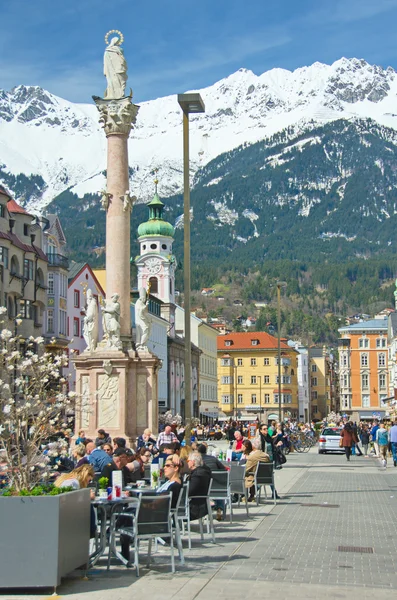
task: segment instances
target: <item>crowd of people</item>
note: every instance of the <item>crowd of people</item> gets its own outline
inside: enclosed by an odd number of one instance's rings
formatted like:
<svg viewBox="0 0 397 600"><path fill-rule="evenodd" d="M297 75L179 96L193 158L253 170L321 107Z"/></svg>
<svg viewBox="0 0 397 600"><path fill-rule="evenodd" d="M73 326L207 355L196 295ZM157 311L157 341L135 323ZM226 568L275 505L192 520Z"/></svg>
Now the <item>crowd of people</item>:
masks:
<svg viewBox="0 0 397 600"><path fill-rule="evenodd" d="M370 424L361 421L358 425L351 421L345 423L341 432L341 437L340 446L344 448L347 460L349 461L352 454L360 456L368 457L370 452L374 456L382 461L382 465L386 468L388 458L391 457L395 468L397 465L397 420L391 423L375 420Z"/></svg>

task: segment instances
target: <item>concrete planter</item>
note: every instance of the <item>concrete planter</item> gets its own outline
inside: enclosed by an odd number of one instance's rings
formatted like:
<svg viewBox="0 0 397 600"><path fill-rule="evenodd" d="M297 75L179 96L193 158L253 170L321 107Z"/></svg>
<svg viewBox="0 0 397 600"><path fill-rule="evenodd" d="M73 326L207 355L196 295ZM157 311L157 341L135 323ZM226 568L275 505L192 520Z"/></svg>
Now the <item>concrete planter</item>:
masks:
<svg viewBox="0 0 397 600"><path fill-rule="evenodd" d="M84 489L53 496L29 497L0 497L0 588L55 587L59 585L62 577L88 562L90 529L90 489Z"/></svg>

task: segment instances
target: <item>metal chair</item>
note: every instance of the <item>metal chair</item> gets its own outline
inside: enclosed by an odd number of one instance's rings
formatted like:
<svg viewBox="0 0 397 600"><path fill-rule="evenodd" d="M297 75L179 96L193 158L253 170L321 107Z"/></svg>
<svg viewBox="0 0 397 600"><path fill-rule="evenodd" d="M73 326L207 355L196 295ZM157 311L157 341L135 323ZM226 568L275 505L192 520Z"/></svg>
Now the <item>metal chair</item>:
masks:
<svg viewBox="0 0 397 600"><path fill-rule="evenodd" d="M232 523L232 501L230 487L230 471L228 470L223 471L217 470L219 471L212 471L212 483L210 496L211 500L221 500L224 502L224 506L223 513L225 514L226 507L229 506L230 516L230 523Z"/></svg>
<svg viewBox="0 0 397 600"><path fill-rule="evenodd" d="M186 481L183 485L180 496L179 496L177 505L173 512L176 521L182 525L182 533L185 534L185 522L186 526L188 535L188 546L191 550L191 535L190 520L189 497L189 481Z"/></svg>
<svg viewBox="0 0 397 600"><path fill-rule="evenodd" d="M171 565L172 573L175 573L174 547L173 543L174 529L172 524L171 501L172 493L165 495L142 495L131 527L120 527L117 533L126 535L130 537L133 543L134 561L137 576L139 576L139 545L141 540L148 540L148 566L151 556L151 548L153 539L159 538L163 539L168 537L171 551Z"/></svg>
<svg viewBox="0 0 397 600"><path fill-rule="evenodd" d="M276 495L274 485L274 463L272 462L264 463L266 462L258 462L255 473L255 477L254 481L256 496L256 503L258 507L260 500L261 490L262 486L270 485L271 486L274 502L276 505ZM267 500L266 486L265 489L265 496Z"/></svg>
<svg viewBox="0 0 397 600"><path fill-rule="evenodd" d="M243 465L233 464L230 468L230 490L231 494L238 494L238 507L240 507L240 499L241 495L245 495L245 505L247 516L249 516L248 503L248 490L245 486L245 466Z"/></svg>
<svg viewBox="0 0 397 600"><path fill-rule="evenodd" d="M215 543L215 536L213 520L212 516L211 503L210 499L212 484L212 477L207 490L207 495L193 496L189 496L189 502L194 499L204 499L207 509L208 527L206 532L211 533L212 542ZM204 540L203 529L203 517L199 517L200 536L202 541Z"/></svg>

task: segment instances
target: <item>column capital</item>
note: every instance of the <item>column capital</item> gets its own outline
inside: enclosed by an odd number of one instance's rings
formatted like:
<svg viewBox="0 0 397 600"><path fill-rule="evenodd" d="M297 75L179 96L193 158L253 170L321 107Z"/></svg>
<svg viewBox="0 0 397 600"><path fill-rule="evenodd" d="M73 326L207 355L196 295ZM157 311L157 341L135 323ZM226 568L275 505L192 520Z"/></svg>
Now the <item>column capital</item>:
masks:
<svg viewBox="0 0 397 600"><path fill-rule="evenodd" d="M129 97L118 99L111 99L107 100L94 96L93 98L100 114L99 121L104 130L107 137L111 135L122 135L129 136L132 126L135 124L139 108L139 107L131 102L131 97Z"/></svg>

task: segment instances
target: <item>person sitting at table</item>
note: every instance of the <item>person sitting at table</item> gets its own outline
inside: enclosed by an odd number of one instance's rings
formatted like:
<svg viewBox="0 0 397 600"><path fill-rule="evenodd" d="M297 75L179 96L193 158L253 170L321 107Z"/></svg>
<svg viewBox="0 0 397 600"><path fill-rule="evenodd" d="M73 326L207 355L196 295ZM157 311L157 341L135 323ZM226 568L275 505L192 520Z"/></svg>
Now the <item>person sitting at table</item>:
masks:
<svg viewBox="0 0 397 600"><path fill-rule="evenodd" d="M139 450L144 447L145 448L149 448L151 451L156 445L156 440L152 437L152 433L150 429L148 428L144 430L143 434L138 437L137 442L137 450Z"/></svg>
<svg viewBox="0 0 397 600"><path fill-rule="evenodd" d="M245 467L245 487L249 489L250 491L248 499L248 503L254 501L255 493L255 484L254 486L256 467L259 462L270 462L269 455L261 451L261 443L260 439L256 438L251 442L252 451L248 454Z"/></svg>
<svg viewBox="0 0 397 600"><path fill-rule="evenodd" d="M77 466L88 463L94 467L94 472L101 472L104 467L110 462L109 454L104 451L102 447L96 447L94 443L91 442L86 445L86 454L77 464Z"/></svg>
<svg viewBox="0 0 397 600"><path fill-rule="evenodd" d="M103 445L102 448L109 456L110 457L112 456L115 449L116 448L113 448L112 444L107 443Z"/></svg>
<svg viewBox="0 0 397 600"><path fill-rule="evenodd" d="M141 447L140 451L139 449L138 455L142 461L143 465L150 464L152 460L153 456L150 450L146 447Z"/></svg>
<svg viewBox="0 0 397 600"><path fill-rule="evenodd" d="M125 487L130 475L130 471L126 467L131 457L127 454L127 450L122 448L118 448L113 455L113 460L109 460L110 457L108 457L108 463L104 466L101 472L101 477L106 477L109 481L109 485L113 484L112 483L112 475L113 471L122 470L123 487Z"/></svg>
<svg viewBox="0 0 397 600"><path fill-rule="evenodd" d="M211 477L211 471L207 465L204 465L202 455L198 452L192 452L189 456L188 463L191 473L188 477L189 483L189 497L193 497L190 502L190 520L194 520L203 517L208 514L206 499L204 498L194 498L194 496L205 496L207 495Z"/></svg>
<svg viewBox="0 0 397 600"><path fill-rule="evenodd" d="M113 447L115 451L118 448L126 448L126 439L121 437L116 437L114 438L113 439Z"/></svg>
<svg viewBox="0 0 397 600"><path fill-rule="evenodd" d="M68 473L64 473L58 476L54 483L54 486L59 488L70 487L77 490L78 489L86 488L93 478L95 474L92 466L87 464L83 464L82 466L76 468Z"/></svg>
<svg viewBox="0 0 397 600"><path fill-rule="evenodd" d="M168 456L174 454L175 448L176 447L172 444L163 444L160 448L160 452L155 456L154 457L152 461L152 464L159 464L161 458L164 462L168 457Z"/></svg>
<svg viewBox="0 0 397 600"><path fill-rule="evenodd" d="M198 452L202 455L203 463L210 468L211 472L220 470L225 471L227 470L225 466L215 457L211 455L207 454L208 446L206 443L201 443L198 447ZM223 518L225 510L225 500L214 500L214 507L216 510L216 519L220 522Z"/></svg>
<svg viewBox="0 0 397 600"><path fill-rule="evenodd" d="M127 484L136 482L144 477L144 464L139 454L135 454L131 449L127 448L126 450L128 458L128 461L125 468L125 483Z"/></svg>
<svg viewBox="0 0 397 600"><path fill-rule="evenodd" d="M240 431L236 430L234 434L235 441L234 442L232 446L232 459L233 461L237 461L241 459L243 452L243 446L244 438Z"/></svg>
<svg viewBox="0 0 397 600"><path fill-rule="evenodd" d="M84 457L86 453L86 449L84 445L85 444L78 444L80 445L74 447L72 451L72 457L76 465L77 465L80 460ZM81 463L84 464L86 464L85 463Z"/></svg>
<svg viewBox="0 0 397 600"><path fill-rule="evenodd" d="M164 464L164 474L167 481L157 489L156 494L167 494L172 493L171 506L172 508L176 508L177 503L182 485L180 472L182 465L182 461L176 454L168 456Z"/></svg>
<svg viewBox="0 0 397 600"><path fill-rule="evenodd" d="M75 445L78 446L81 444L85 444L87 439L86 437L85 430L82 430L82 429L78 431L78 437L76 440Z"/></svg>
<svg viewBox="0 0 397 600"><path fill-rule="evenodd" d="M99 429L98 431L98 435L95 440L95 444L97 447L101 446L105 443L109 443L113 442L109 434L103 429Z"/></svg>

